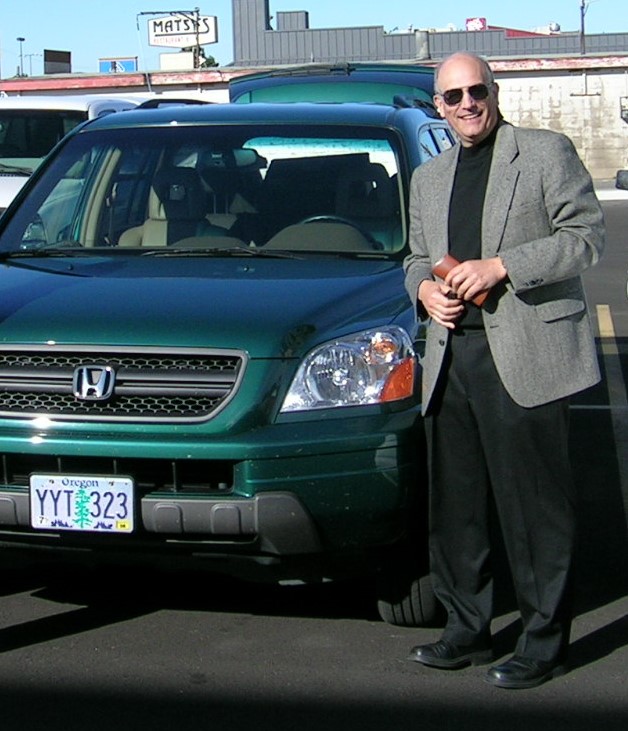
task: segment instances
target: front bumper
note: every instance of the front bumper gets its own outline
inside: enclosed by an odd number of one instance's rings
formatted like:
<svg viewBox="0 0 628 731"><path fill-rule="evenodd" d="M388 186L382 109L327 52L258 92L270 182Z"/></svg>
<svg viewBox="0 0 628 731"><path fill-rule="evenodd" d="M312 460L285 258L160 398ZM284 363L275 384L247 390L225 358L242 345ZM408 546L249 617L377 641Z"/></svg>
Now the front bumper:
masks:
<svg viewBox="0 0 628 731"><path fill-rule="evenodd" d="M5 466L5 480L0 482L0 545L50 549L129 554L185 554L208 558L248 558L263 564L277 560L360 556L399 540L406 532L409 498L424 486L421 471L424 464L420 433L413 410L352 421L338 419L327 422L289 423L258 430L235 442L208 440L203 444L160 440L156 443L108 438L76 439L76 434L59 439L49 435L43 442L16 450L17 442L0 437L0 454L7 466L18 457L24 465L18 480ZM221 475L211 490L171 484L147 487L138 479L134 533L127 535L100 535L70 531L41 530L31 527L28 471L48 474L55 463L57 474L133 474L137 463L160 474L169 460L183 466L193 464L202 472Z"/></svg>
<svg viewBox="0 0 628 731"><path fill-rule="evenodd" d="M188 536L191 544L214 540L223 550L229 542L244 544L254 543L261 553L277 554L319 553L322 549L320 539L311 517L296 496L289 493L264 493L249 499L234 499L170 498L147 496L140 500L140 532L147 536L167 536L173 539ZM10 534L23 543L29 534L39 543L42 537L54 535L57 543L64 538L62 532L30 530L30 509L28 492L5 489L0 492L0 536L6 540ZM14 534L9 533L11 527L26 529ZM76 534L65 538L77 544ZM89 539L86 535L85 545L89 545Z"/></svg>

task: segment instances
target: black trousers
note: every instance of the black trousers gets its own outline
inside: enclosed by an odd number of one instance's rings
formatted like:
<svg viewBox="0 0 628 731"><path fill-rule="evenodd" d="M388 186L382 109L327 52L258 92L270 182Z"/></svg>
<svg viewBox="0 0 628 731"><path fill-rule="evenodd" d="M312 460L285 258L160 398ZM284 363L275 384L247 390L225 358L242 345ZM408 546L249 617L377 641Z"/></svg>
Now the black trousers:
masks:
<svg viewBox="0 0 628 731"><path fill-rule="evenodd" d="M490 566L491 546L489 521L491 493L494 499L523 626L515 653L539 660L559 660L565 655L570 633L572 560L575 537L574 487L568 454L568 400L562 400L529 409L518 406L506 392L495 369L483 329L453 334L434 404L426 418L430 480L430 542L431 568L435 591L448 613L443 637L460 645L490 640L490 625L493 613L493 579Z"/></svg>

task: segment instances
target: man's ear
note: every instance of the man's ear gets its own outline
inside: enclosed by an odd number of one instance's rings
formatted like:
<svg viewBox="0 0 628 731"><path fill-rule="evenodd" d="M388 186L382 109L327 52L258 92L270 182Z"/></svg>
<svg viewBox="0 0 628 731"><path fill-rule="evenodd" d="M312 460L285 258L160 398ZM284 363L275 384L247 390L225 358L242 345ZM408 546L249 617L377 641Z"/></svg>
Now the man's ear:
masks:
<svg viewBox="0 0 628 731"><path fill-rule="evenodd" d="M445 117L443 110L443 103L442 98L438 95L434 95L433 97L433 101L436 108L440 116L443 118Z"/></svg>

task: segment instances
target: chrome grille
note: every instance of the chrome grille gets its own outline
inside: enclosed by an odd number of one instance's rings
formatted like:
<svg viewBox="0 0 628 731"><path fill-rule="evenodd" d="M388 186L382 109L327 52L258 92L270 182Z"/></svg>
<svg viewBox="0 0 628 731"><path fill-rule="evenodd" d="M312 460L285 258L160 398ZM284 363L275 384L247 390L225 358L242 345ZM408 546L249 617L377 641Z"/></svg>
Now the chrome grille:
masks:
<svg viewBox="0 0 628 731"><path fill-rule="evenodd" d="M52 345L47 347L0 347L0 417L34 418L44 416L57 419L160 422L203 421L216 414L234 394L241 379L245 363L245 355L237 351L221 350L144 348L140 349L81 347ZM103 401L84 400L74 395L73 382L75 370L80 367L111 367L115 372L115 387L111 397Z"/></svg>

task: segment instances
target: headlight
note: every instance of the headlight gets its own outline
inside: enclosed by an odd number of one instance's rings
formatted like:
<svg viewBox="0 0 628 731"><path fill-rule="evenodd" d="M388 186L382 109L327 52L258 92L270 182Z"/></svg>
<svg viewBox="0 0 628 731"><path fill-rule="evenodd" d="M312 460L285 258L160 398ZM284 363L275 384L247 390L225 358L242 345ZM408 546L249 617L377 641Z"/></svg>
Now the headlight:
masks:
<svg viewBox="0 0 628 731"><path fill-rule="evenodd" d="M403 329L395 326L369 330L320 345L308 354L300 365L284 401L281 411L286 412L384 403L410 397L413 393L416 359L409 336Z"/></svg>

